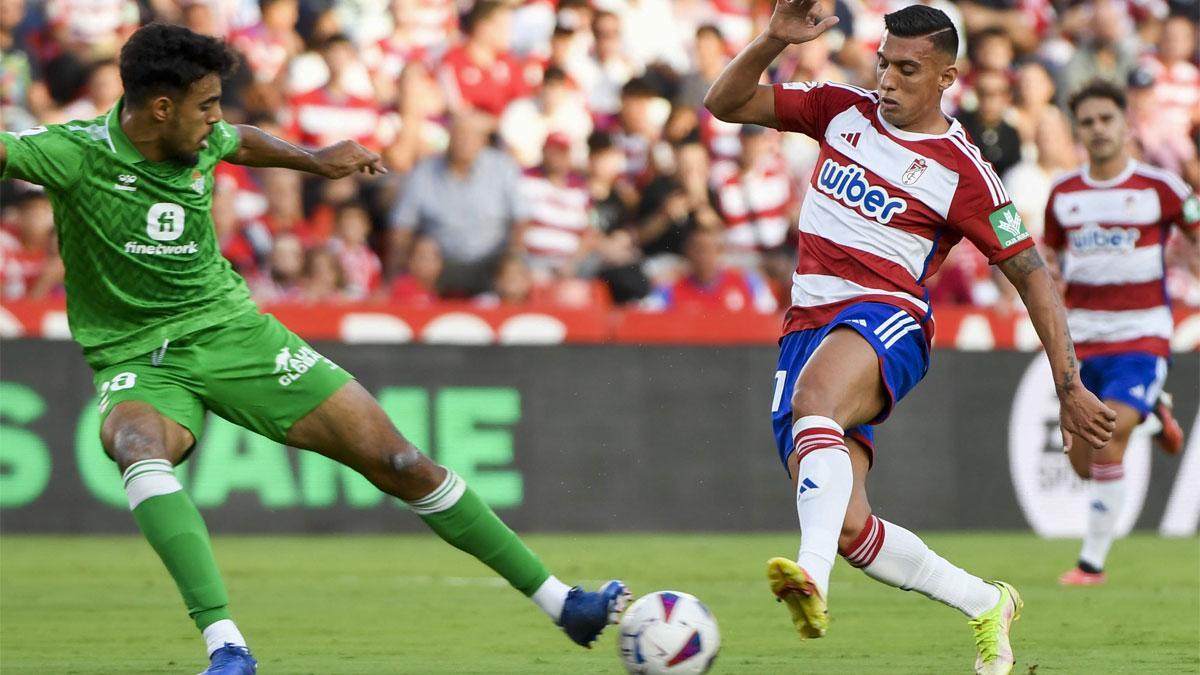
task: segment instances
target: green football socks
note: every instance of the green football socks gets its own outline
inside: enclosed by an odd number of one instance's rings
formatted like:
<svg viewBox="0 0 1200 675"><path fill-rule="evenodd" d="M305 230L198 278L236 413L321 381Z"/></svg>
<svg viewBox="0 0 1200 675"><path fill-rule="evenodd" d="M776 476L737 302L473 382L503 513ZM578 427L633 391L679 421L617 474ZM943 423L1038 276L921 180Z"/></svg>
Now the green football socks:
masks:
<svg viewBox="0 0 1200 675"><path fill-rule="evenodd" d="M232 618L228 609L228 596L214 557L206 527L200 514L176 478L170 461L154 459L137 462L128 468L124 475L125 488L134 518L146 539L159 556L175 581L187 607L188 613L202 631L215 622Z"/></svg>
<svg viewBox="0 0 1200 675"><path fill-rule="evenodd" d="M433 531L448 543L480 560L491 568L526 596L532 596L550 577L549 571L538 557L521 540L453 471L448 471L446 479L439 487L424 497L408 502L413 511L419 515Z"/></svg>

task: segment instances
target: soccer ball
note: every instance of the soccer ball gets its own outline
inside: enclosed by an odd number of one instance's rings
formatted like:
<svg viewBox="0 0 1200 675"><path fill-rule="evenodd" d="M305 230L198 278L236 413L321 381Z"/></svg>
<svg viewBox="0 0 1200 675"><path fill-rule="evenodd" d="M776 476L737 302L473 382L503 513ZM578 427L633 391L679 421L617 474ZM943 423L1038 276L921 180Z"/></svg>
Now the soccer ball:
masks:
<svg viewBox="0 0 1200 675"><path fill-rule="evenodd" d="M675 591L659 591L641 597L626 610L620 622L618 647L624 667L632 675L702 674L708 671L718 653L720 640L717 622L707 607L691 594Z"/></svg>

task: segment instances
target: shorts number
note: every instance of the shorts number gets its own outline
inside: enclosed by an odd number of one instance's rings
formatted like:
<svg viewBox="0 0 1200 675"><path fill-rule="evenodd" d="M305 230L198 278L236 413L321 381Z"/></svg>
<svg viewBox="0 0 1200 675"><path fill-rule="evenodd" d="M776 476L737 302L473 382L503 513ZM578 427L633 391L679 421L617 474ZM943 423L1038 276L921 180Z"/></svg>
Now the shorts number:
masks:
<svg viewBox="0 0 1200 675"><path fill-rule="evenodd" d="M775 373L775 382L772 406L772 413L777 412L780 408L782 400L787 373L785 370L780 370Z"/></svg>
<svg viewBox="0 0 1200 675"><path fill-rule="evenodd" d="M136 385L137 378L137 374L132 372L123 372L101 385L100 392L99 409L102 413L106 410L110 403L109 394L112 392L130 389Z"/></svg>

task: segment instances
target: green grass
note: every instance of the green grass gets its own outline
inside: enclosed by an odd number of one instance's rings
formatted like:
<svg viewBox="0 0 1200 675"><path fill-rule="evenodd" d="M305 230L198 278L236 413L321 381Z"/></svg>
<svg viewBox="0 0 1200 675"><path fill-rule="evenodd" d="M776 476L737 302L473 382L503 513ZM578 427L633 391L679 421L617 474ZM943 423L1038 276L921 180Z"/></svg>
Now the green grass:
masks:
<svg viewBox="0 0 1200 675"><path fill-rule="evenodd" d="M494 673L574 675L621 672L611 630L590 653L573 646L524 598L495 581L484 567L427 535L384 537L218 537L214 543L231 592L236 617L267 675ZM695 593L712 608L721 625L723 648L713 672L770 675L778 673L969 673L974 659L971 634L962 615L917 595L883 587L842 563L835 568L830 636L802 644L794 636L784 608L770 598L763 573L767 557L794 553L797 537L790 534L720 535L551 535L527 537L562 579L594 584L615 575L627 580L635 592L672 588ZM1029 534L935 534L926 538L939 553L965 567L1012 581L1026 598L1025 614L1013 631L1019 674L1200 673L1200 547L1195 539L1165 540L1140 535L1117 543L1109 562L1109 585L1092 589L1062 589L1054 579L1075 558L1076 542L1038 540ZM202 645L158 559L140 539L121 537L36 537L0 536L0 672L18 674L195 673L203 667Z"/></svg>

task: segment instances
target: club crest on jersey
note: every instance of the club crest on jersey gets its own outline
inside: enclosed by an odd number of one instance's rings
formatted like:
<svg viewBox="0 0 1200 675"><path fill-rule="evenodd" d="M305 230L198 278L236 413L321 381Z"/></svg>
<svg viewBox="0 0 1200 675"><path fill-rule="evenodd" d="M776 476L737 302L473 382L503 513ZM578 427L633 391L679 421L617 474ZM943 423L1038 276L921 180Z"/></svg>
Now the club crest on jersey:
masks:
<svg viewBox="0 0 1200 675"><path fill-rule="evenodd" d="M865 169L852 163L847 166L842 166L832 159L826 159L819 171L816 182L818 189L851 207L857 209L882 224L887 224L896 214L904 212L907 208L907 202L903 199L890 196L883 188L871 185L865 178Z"/></svg>
<svg viewBox="0 0 1200 675"><path fill-rule="evenodd" d="M923 158L916 158L909 166L902 176L902 182L906 185L912 185L916 183L928 167L927 161Z"/></svg>
<svg viewBox="0 0 1200 675"><path fill-rule="evenodd" d="M206 184L203 174L197 170L192 171L192 178L191 189L198 194L203 194L205 190Z"/></svg>

